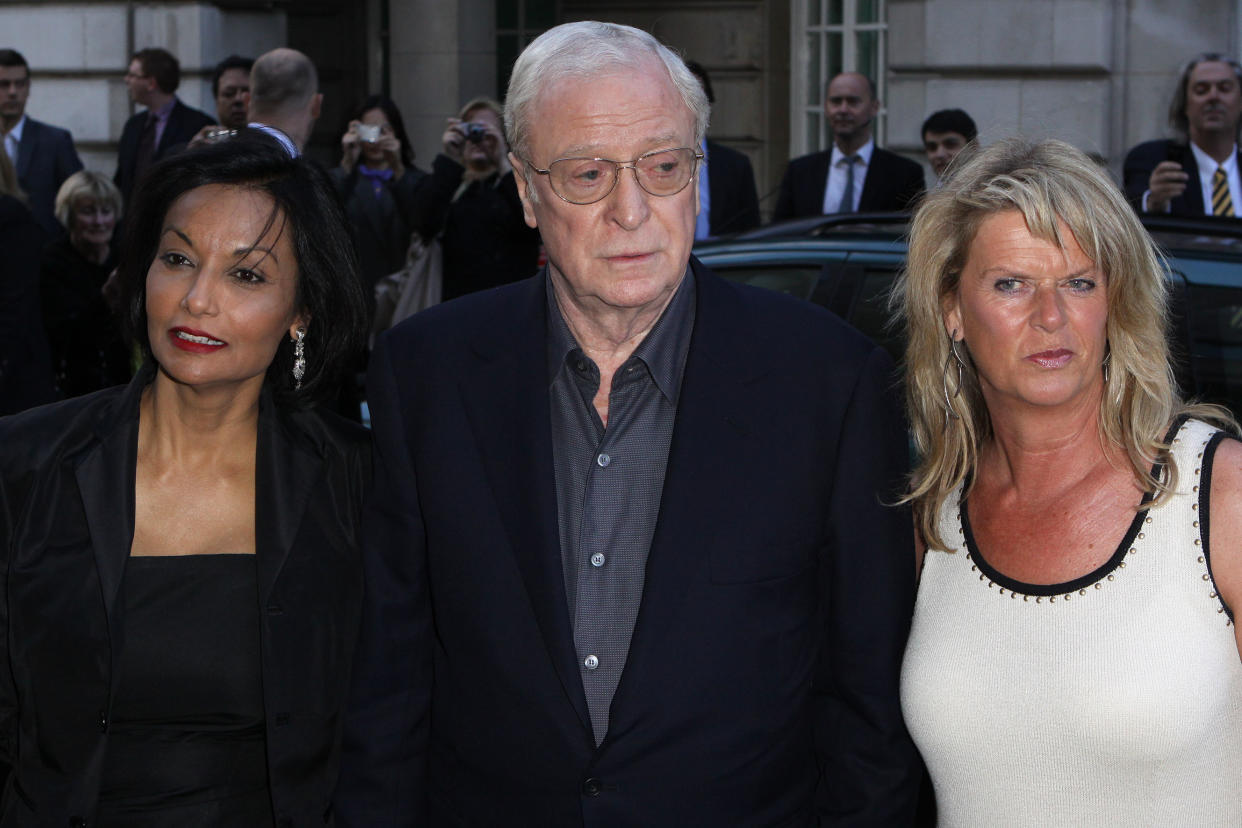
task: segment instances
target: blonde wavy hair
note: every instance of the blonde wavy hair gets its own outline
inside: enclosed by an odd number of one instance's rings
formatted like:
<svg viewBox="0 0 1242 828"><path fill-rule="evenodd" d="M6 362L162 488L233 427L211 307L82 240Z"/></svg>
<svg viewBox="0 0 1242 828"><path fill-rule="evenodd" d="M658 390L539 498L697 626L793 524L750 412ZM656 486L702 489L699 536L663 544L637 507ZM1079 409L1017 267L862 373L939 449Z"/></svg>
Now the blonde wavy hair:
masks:
<svg viewBox="0 0 1242 828"><path fill-rule="evenodd" d="M936 527L943 503L960 483L973 481L981 445L991 436L991 421L971 359L959 348L964 365L958 389L957 369L942 315L946 300L956 292L976 232L987 217L1010 210L1020 211L1032 235L1064 247L1063 227L1069 230L1085 254L1102 269L1107 280L1107 336L1110 358L1097 428L1102 444L1122 448L1138 487L1159 501L1176 487L1177 472L1162 437L1175 417L1186 413L1233 428L1231 415L1216 406L1183 404L1177 394L1166 337L1168 318L1164 259L1134 212L1105 171L1077 148L1061 141L1008 139L955 159L955 168L940 188L925 195L912 220L906 268L894 289L893 304L909 335L905 358L907 409L919 457L905 501L913 505L918 529L929 547L947 548ZM1158 460L1163 471L1151 472Z"/></svg>

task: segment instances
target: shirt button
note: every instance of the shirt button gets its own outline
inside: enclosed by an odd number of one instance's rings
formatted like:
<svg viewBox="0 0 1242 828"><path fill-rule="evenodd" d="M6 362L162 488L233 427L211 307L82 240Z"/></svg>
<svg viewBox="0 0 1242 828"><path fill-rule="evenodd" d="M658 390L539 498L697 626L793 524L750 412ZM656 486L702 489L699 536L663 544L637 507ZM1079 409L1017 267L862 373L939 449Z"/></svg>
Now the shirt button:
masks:
<svg viewBox="0 0 1242 828"><path fill-rule="evenodd" d="M589 670L595 670L599 665L599 659L593 654L589 654L584 660L584 666Z"/></svg>
<svg viewBox="0 0 1242 828"><path fill-rule="evenodd" d="M597 462L600 467L607 467L611 462L611 456L605 453L600 453L597 458Z"/></svg>
<svg viewBox="0 0 1242 828"><path fill-rule="evenodd" d="M603 554L598 552L591 555L590 560L591 564L595 567L602 567L604 564L606 559Z"/></svg>

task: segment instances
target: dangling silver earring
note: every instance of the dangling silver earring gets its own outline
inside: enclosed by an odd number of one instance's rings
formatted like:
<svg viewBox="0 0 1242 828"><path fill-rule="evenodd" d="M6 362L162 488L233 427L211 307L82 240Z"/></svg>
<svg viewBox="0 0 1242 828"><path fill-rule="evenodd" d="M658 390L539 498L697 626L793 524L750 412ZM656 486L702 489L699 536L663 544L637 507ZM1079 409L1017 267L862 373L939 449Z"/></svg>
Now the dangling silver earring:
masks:
<svg viewBox="0 0 1242 828"><path fill-rule="evenodd" d="M1102 364L1103 379L1105 384L1107 385L1110 377L1110 371L1111 349L1103 359Z"/></svg>
<svg viewBox="0 0 1242 828"><path fill-rule="evenodd" d="M956 350L956 341L954 337L956 333L956 328L950 336L950 354L946 356L946 359L942 373L942 381L946 410L950 419L960 419L952 404L952 400L960 394L962 388L964 363ZM950 367L954 360L957 364L957 380L954 391L950 396L948 379Z"/></svg>
<svg viewBox="0 0 1242 828"><path fill-rule="evenodd" d="M304 349L304 341L306 333L305 328L298 328L294 334L295 343L294 356L294 360L292 368L292 374L295 381L295 390L300 390L302 386L302 380L305 374L306 364Z"/></svg>

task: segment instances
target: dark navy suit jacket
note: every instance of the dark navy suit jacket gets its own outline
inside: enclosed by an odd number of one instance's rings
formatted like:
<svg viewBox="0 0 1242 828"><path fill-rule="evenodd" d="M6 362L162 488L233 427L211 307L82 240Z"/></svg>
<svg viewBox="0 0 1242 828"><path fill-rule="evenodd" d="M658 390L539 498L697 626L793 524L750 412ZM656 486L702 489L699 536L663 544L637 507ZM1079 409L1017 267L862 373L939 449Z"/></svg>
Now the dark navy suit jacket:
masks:
<svg viewBox="0 0 1242 828"><path fill-rule="evenodd" d="M187 143L205 126L215 123L216 119L183 103L177 98L151 161L156 161L175 151ZM147 110L142 110L129 118L124 126L118 148L118 164L114 179L124 198L127 206L137 178L135 168L140 141L148 116Z"/></svg>
<svg viewBox="0 0 1242 828"><path fill-rule="evenodd" d="M910 210L923 191L925 186L923 169L919 164L896 154L877 147L873 151L859 199L859 212L881 212ZM782 180L773 219L778 220L823 214L823 201L831 165L832 150L830 149L792 159Z"/></svg>
<svg viewBox="0 0 1242 828"><path fill-rule="evenodd" d="M749 158L743 153L708 140L707 144L708 160L707 170L710 198L709 231L712 236L717 236L744 231L760 225L760 216L758 200L753 171Z"/></svg>
<svg viewBox="0 0 1242 828"><path fill-rule="evenodd" d="M1126 196L1138 211L1142 212L1142 196L1147 191L1151 173L1156 166L1165 160L1177 160L1188 175L1187 187L1184 193L1171 201L1169 213L1173 215L1201 216L1206 214L1197 163L1193 152L1188 145L1173 140L1161 139L1140 144L1128 151L1123 164L1123 177ZM1239 169L1242 169L1242 150L1238 155ZM1242 214L1239 205L1235 205L1235 213Z"/></svg>
<svg viewBox="0 0 1242 828"><path fill-rule="evenodd" d="M68 131L27 117L19 147L16 167L19 183L28 197L28 204L36 220L51 239L64 232L54 214L55 197L61 185L68 177L82 169L83 165L75 150L72 137Z"/></svg>
<svg viewBox="0 0 1242 828"><path fill-rule="evenodd" d="M906 468L907 446L892 388L892 363L882 350L827 312L788 297L722 281L695 261L696 314L640 609L604 742L596 748L575 652L561 566L550 419L544 275L431 308L382 335L372 358L368 390L377 452L374 494L363 521L367 597L337 799L337 826L807 826L815 824L909 825L917 783L917 761L898 708L898 676L915 590L909 512L885 506Z"/></svg>

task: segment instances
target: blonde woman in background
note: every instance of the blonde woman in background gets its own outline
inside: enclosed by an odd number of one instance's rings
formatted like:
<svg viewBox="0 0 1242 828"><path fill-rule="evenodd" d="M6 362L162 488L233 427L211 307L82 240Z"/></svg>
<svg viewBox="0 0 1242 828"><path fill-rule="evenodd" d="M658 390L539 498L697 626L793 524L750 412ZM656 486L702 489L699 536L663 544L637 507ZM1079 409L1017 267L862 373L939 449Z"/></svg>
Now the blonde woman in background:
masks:
<svg viewBox="0 0 1242 828"><path fill-rule="evenodd" d="M1242 657L1233 612L1242 602L1242 446L1217 427L1235 428L1223 410L1184 403L1174 389L1166 341L1166 281L1158 252L1119 191L1100 167L1067 143L1009 140L980 151L923 201L913 220L908 267L896 298L908 327L907 386L909 416L921 457L909 493L920 538L920 586L902 677L902 711L932 776L941 825L1128 824L1242 824Z"/></svg>
<svg viewBox="0 0 1242 828"><path fill-rule="evenodd" d="M70 397L126 383L130 378L131 353L123 339L120 320L105 300L102 288L116 266L113 237L123 209L120 191L106 175L85 169L72 175L60 186L55 203L56 217L68 233L47 245L43 254L40 283L42 316L49 343L57 388L62 396Z"/></svg>

